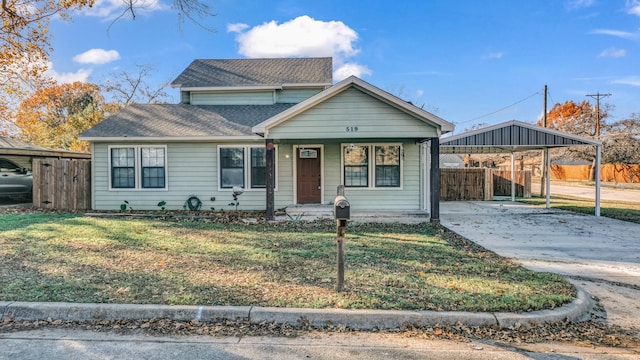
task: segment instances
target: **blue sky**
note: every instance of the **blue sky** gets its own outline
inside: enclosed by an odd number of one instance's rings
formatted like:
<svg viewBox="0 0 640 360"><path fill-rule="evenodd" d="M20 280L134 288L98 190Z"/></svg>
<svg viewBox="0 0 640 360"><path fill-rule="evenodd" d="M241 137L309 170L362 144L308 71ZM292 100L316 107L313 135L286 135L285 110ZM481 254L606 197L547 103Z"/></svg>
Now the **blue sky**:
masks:
<svg viewBox="0 0 640 360"><path fill-rule="evenodd" d="M94 8L75 14L73 23L53 21L50 30L54 34L51 74L61 81L79 80L100 83L122 71L136 72L136 65L151 65L156 69L151 83L158 84L174 78L195 58L222 58L332 56L334 60L334 81L352 74L456 124L456 133L477 124L493 124L513 119L534 123L542 114L544 84L549 88L549 109L557 102L593 100L585 95L598 92L613 94L601 101L616 106L609 121L623 119L640 110L640 0L411 0L395 1L325 0L321 1L285 0L226 0L208 1L216 16L202 21L217 30L209 32L189 22L180 26L176 14L169 9L170 0L139 0L148 3L147 10L139 12L135 20L121 19L113 23L114 16L121 14L118 5L121 0L98 0ZM169 91L177 99L178 89Z"/></svg>

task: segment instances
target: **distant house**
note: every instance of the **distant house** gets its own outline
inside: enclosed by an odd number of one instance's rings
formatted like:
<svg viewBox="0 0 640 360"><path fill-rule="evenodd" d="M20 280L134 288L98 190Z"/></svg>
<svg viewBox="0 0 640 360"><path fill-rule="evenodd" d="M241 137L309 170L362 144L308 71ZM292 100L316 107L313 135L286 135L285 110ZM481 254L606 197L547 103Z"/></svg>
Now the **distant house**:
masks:
<svg viewBox="0 0 640 360"><path fill-rule="evenodd" d="M354 212L361 210L429 210L430 153L426 142L453 130L452 124L353 76L333 85L331 58L288 58L284 59L205 59L193 61L171 84L180 89L181 104L131 105L83 133L80 139L92 142L92 200L94 209L114 210L126 199L133 209L157 209L158 202L165 201L167 209L182 209L187 199L197 199L204 209L234 209L233 190L243 189L238 201L240 210L265 210L283 208L295 204L332 204L338 185L343 184Z"/></svg>

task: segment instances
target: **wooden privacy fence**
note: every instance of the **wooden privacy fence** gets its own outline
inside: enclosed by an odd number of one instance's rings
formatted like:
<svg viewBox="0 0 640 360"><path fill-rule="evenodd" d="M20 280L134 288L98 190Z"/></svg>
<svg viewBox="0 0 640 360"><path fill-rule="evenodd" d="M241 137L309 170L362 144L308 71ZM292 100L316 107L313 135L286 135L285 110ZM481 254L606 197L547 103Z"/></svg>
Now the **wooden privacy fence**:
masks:
<svg viewBox="0 0 640 360"><path fill-rule="evenodd" d="M442 169L440 171L440 189L441 193L440 200L446 201L465 200L491 200L493 197L493 178L491 174L491 169L485 168Z"/></svg>
<svg viewBox="0 0 640 360"><path fill-rule="evenodd" d="M493 178L493 196L511 196L511 171L505 170L492 170ZM515 197L530 198L531 196L531 170L515 171Z"/></svg>
<svg viewBox="0 0 640 360"><path fill-rule="evenodd" d="M91 207L90 160L34 159L32 164L33 176L33 203L34 207L39 208L62 210L87 210Z"/></svg>
<svg viewBox="0 0 640 360"><path fill-rule="evenodd" d="M601 167L601 180L608 182L631 183L640 183L640 165L634 164L603 164ZM589 180L591 165L551 165L551 179L562 180Z"/></svg>
<svg viewBox="0 0 640 360"><path fill-rule="evenodd" d="M511 196L511 171L494 170L487 168L463 168L449 169L441 168L440 173L441 194L440 199L444 201L469 200L479 201L488 200L492 200L494 196ZM528 170L524 171L516 171L516 197L531 197L531 171Z"/></svg>

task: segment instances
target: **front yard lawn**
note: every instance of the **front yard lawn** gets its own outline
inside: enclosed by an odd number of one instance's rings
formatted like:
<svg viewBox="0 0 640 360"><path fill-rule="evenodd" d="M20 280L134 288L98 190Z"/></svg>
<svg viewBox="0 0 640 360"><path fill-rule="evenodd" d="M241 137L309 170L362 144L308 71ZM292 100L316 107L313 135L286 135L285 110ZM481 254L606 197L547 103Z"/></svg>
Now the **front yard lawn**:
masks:
<svg viewBox="0 0 640 360"><path fill-rule="evenodd" d="M553 308L574 300L575 290L559 275L529 271L442 228L425 223L416 225L392 224L349 224L345 241L345 292L336 292L336 254L335 225L333 221L265 223L248 224L241 221L226 224L206 221L175 221L152 219L90 217L79 214L33 213L0 213L0 301L21 301L217 305L248 305L282 307L369 309L404 309L450 311L527 311Z"/></svg>

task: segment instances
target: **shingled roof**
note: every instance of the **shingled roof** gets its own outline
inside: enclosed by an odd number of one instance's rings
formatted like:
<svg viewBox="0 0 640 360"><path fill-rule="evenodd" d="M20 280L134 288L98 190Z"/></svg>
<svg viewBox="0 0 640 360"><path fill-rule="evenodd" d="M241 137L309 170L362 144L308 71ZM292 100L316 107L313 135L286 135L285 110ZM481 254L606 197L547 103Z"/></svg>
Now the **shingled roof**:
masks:
<svg viewBox="0 0 640 360"><path fill-rule="evenodd" d="M255 87L260 86L277 87L287 84L315 84L332 85L332 57L324 58L283 58L261 59L196 59L172 82L170 86L183 88L222 87Z"/></svg>
<svg viewBox="0 0 640 360"><path fill-rule="evenodd" d="M295 104L253 105L212 105L202 106L179 104L135 104L127 107L81 134L79 139L86 140L92 140L126 138L152 138L156 137L171 138L211 138L233 136L254 136L250 128L276 114L285 110Z"/></svg>
<svg viewBox="0 0 640 360"><path fill-rule="evenodd" d="M39 146L23 142L19 140L8 137L0 136L0 149L19 149L42 150L51 150Z"/></svg>

